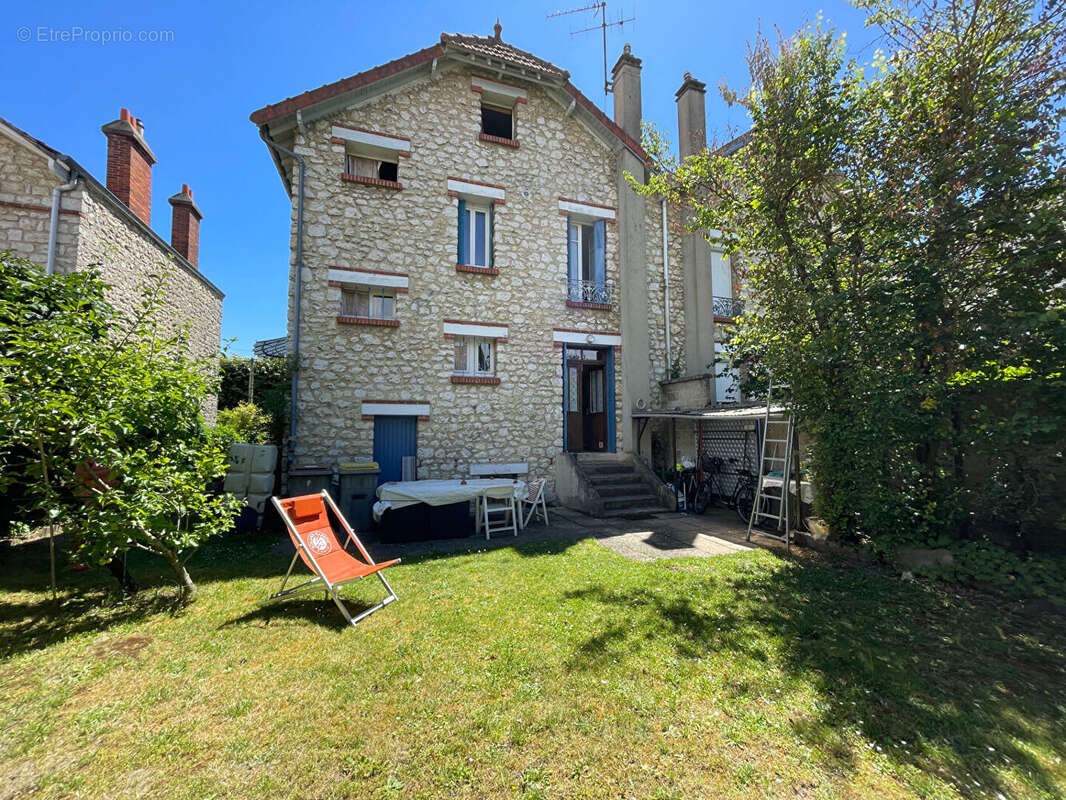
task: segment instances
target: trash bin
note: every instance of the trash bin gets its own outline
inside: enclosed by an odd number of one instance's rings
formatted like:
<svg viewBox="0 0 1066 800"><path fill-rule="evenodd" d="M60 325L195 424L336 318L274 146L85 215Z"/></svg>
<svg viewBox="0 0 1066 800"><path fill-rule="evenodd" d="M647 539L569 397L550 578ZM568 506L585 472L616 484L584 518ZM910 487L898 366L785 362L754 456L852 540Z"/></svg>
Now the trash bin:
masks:
<svg viewBox="0 0 1066 800"><path fill-rule="evenodd" d="M349 522L357 531L364 532L369 530L371 526L373 504L376 500L376 489L380 469L343 470L339 472L340 481L339 496L335 498L338 505L347 516Z"/></svg>
<svg viewBox="0 0 1066 800"><path fill-rule="evenodd" d="M318 493L324 490L333 491L330 484L332 473L330 469L322 467L291 468L288 473L287 494L292 497Z"/></svg>

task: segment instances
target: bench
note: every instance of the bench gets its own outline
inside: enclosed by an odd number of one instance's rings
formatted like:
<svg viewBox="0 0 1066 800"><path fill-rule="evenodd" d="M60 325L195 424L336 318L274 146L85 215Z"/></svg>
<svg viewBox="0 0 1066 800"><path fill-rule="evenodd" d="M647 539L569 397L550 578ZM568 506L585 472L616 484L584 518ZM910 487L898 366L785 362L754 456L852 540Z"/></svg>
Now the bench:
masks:
<svg viewBox="0 0 1066 800"><path fill-rule="evenodd" d="M524 462L516 462L512 463L479 463L470 465L470 476L476 478L490 478L494 477L505 478L515 478L528 473L528 463Z"/></svg>

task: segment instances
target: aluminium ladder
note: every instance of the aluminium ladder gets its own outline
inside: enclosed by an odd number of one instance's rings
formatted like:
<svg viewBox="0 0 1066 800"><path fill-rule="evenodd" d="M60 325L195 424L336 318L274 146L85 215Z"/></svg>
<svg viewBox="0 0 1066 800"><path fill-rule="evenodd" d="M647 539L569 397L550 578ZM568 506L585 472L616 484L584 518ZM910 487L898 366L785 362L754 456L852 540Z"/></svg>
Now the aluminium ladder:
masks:
<svg viewBox="0 0 1066 800"><path fill-rule="evenodd" d="M790 501L794 435L795 431L793 416L787 408L780 411L773 409L772 394L774 389L789 388L784 384L775 387L771 378L768 388L763 425L763 441L760 455L758 480L753 507L748 526L747 540L750 541L753 528L765 519L774 520L776 533L763 532L763 534L785 542L786 548L790 548ZM767 494L767 477L772 481L771 486L776 485L776 477L766 474L775 469L775 465L781 465L780 495ZM777 511L770 511L774 506Z"/></svg>

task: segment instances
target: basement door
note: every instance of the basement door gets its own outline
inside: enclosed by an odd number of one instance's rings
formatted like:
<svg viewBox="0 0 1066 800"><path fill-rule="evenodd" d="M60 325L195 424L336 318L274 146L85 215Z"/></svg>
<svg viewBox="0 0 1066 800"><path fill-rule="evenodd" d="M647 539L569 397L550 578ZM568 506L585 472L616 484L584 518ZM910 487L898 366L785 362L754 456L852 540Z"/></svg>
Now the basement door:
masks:
<svg viewBox="0 0 1066 800"><path fill-rule="evenodd" d="M612 348L604 348L564 345L564 434L565 452L615 452L614 352Z"/></svg>
<svg viewBox="0 0 1066 800"><path fill-rule="evenodd" d="M416 456L417 444L417 416L402 416L376 415L374 419L374 430L373 449L374 459L379 465L380 473L378 477L378 484L402 480L402 469L403 457Z"/></svg>

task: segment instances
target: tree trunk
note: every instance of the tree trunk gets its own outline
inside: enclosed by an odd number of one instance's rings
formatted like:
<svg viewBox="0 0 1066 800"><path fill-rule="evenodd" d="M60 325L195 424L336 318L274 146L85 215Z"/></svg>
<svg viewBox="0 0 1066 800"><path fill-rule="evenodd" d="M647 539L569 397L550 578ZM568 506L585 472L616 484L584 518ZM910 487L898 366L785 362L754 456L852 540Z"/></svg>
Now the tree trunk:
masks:
<svg viewBox="0 0 1066 800"><path fill-rule="evenodd" d="M178 558L176 554L168 548L160 548L160 553L170 565L175 574L179 589L179 599L183 604L188 603L195 599L196 592L196 588L191 578L184 565Z"/></svg>

